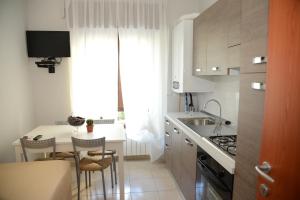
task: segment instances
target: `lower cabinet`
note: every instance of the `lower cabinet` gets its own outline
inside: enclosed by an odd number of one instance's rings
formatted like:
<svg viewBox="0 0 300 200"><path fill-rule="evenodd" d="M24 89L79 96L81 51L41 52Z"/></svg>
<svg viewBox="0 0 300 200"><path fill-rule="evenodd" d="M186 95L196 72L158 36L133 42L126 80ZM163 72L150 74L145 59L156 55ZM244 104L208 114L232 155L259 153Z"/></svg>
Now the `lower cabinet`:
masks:
<svg viewBox="0 0 300 200"><path fill-rule="evenodd" d="M195 199L196 187L196 168L197 150L197 146L188 136L183 133L182 136L181 140L182 144L181 159L182 166L181 175L181 184L180 182L181 189L183 194L187 200L193 200Z"/></svg>
<svg viewBox="0 0 300 200"><path fill-rule="evenodd" d="M181 152L181 143L182 131L178 129L178 128L174 126L173 128L172 137L172 162L171 171L173 174L178 184L181 180L181 174L182 168L180 156Z"/></svg>
<svg viewBox="0 0 300 200"><path fill-rule="evenodd" d="M181 130L173 124L170 121L165 133L165 161L168 168L170 169L186 200L195 200L196 186L196 169L197 149L197 145Z"/></svg>

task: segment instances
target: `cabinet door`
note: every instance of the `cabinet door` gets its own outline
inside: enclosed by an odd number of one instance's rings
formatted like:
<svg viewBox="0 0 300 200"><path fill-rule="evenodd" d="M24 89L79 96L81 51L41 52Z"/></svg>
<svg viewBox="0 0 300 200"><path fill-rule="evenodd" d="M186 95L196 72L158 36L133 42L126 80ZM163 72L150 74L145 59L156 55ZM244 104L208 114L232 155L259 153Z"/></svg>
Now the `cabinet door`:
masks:
<svg viewBox="0 0 300 200"><path fill-rule="evenodd" d="M165 158L166 165L169 170L171 170L172 166L172 146L168 144L165 144L164 156Z"/></svg>
<svg viewBox="0 0 300 200"><path fill-rule="evenodd" d="M194 200L195 198L196 184L196 169L197 149L197 145L187 136L183 133L182 136L182 151L181 155L182 169L181 183L182 187L182 192L186 199L190 200Z"/></svg>
<svg viewBox="0 0 300 200"><path fill-rule="evenodd" d="M258 90L251 88L254 86L258 89L260 87L261 83L265 83L265 73L255 73L251 74L240 74L240 94L239 113L238 126L237 149L237 154L235 158L236 168L235 170L233 198L235 200L255 200L256 196L256 174L254 168L259 160L259 155L263 118L264 104L264 100L265 94L264 90ZM252 84L255 83L256 85Z"/></svg>
<svg viewBox="0 0 300 200"><path fill-rule="evenodd" d="M267 36L268 6L268 0L242 0L242 16L241 39L242 44L241 49L241 73L266 72L267 48ZM255 63L253 62L255 58Z"/></svg>
<svg viewBox="0 0 300 200"><path fill-rule="evenodd" d="M241 30L240 32L241 26L241 0L228 0L228 7L229 7L227 15L228 32L227 33L227 67L230 68L240 67L240 55L241 35Z"/></svg>
<svg viewBox="0 0 300 200"><path fill-rule="evenodd" d="M171 170L178 184L180 185L181 177L181 171L182 169L180 156L181 154L181 138L182 132L175 126L174 126L172 134L172 166Z"/></svg>
<svg viewBox="0 0 300 200"><path fill-rule="evenodd" d="M240 34L241 24L241 0L228 0L228 5L227 3L228 8L227 19L226 17L228 27L227 38L227 47L232 47L241 44L241 38Z"/></svg>
<svg viewBox="0 0 300 200"><path fill-rule="evenodd" d="M207 41L207 21L206 17L205 12L200 15L194 20L194 31L193 38L194 36L193 47L193 74L197 76L198 75L205 75L207 63L206 57Z"/></svg>
<svg viewBox="0 0 300 200"><path fill-rule="evenodd" d="M227 32L228 30L226 18L227 6L228 0L220 0L207 10L208 14L208 27L207 48L207 71L209 75L223 75L227 74L226 60L227 44Z"/></svg>

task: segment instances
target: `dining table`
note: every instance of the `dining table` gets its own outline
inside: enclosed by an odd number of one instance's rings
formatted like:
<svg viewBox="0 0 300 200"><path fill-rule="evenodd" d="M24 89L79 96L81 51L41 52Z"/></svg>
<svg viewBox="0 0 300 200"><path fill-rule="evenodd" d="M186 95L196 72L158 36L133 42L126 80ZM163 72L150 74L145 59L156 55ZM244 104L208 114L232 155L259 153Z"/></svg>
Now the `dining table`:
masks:
<svg viewBox="0 0 300 200"><path fill-rule="evenodd" d="M95 139L105 137L105 149L116 150L118 158L118 171L120 198L122 200L125 198L124 191L124 152L123 154L124 143L126 140L126 135L123 123L115 123L113 124L95 124L93 131L94 132L88 133L86 127L82 126L78 128L68 125L42 125L35 128L24 135L31 139L38 135L42 135L41 140L55 137L56 141L56 152L68 152L73 151L73 149L71 137L74 137L82 139ZM12 143L15 150L16 162L20 162L24 161L22 149L19 138ZM43 149L38 153L48 153L52 150L45 151L47 150Z"/></svg>

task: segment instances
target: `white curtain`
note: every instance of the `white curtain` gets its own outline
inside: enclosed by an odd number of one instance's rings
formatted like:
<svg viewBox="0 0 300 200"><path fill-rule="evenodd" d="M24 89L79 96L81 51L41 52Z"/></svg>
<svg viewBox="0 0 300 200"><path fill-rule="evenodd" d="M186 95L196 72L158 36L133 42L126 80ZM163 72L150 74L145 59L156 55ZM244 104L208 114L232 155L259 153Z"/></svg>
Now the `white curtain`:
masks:
<svg viewBox="0 0 300 200"><path fill-rule="evenodd" d="M165 0L66 0L67 22L74 35L83 29L87 32L98 30L97 37L93 37L98 43L91 42L94 49L105 47L112 50L99 53L105 53L97 57L105 57L103 61L99 60L100 64L105 61L101 72L106 73L105 69L109 66L113 66L115 60L111 57L116 51L111 42L115 36L114 30L117 29L120 40L120 63L122 90L125 113L126 131L128 137L134 140L144 142L151 143L151 157L153 161L161 156L163 152L163 103L164 99L163 90L166 76L168 49L168 35L166 23L166 4ZM78 51L79 54L73 54L73 46L72 49L72 61L74 58L74 63L78 63L78 72L72 74L78 74L80 80L81 74L79 70L80 66L76 56L81 57L82 52ZM115 89L115 86L111 86L112 82L109 81L105 83L106 87ZM106 77L110 77L114 70L110 68ZM78 101L77 107L74 99L74 108L79 107L83 103ZM74 87L73 93L81 94L78 89ZM72 39L72 45L77 42L79 37ZM100 95L109 99L107 95L114 95L109 93ZM91 35L87 34L85 44ZM96 56L96 53L91 53L89 57ZM77 49L82 49L79 45ZM96 62L98 59L92 59ZM73 83L77 81L74 78ZM107 105L111 105L107 101ZM95 80L98 80L95 75Z"/></svg>
<svg viewBox="0 0 300 200"><path fill-rule="evenodd" d="M89 118L98 118L102 117L107 118L115 118L117 115L117 107L118 81L117 77L118 67L118 52L117 33L116 29L86 28L81 28L77 29L72 29L71 34L71 51L72 55L71 82L72 108L73 114Z"/></svg>

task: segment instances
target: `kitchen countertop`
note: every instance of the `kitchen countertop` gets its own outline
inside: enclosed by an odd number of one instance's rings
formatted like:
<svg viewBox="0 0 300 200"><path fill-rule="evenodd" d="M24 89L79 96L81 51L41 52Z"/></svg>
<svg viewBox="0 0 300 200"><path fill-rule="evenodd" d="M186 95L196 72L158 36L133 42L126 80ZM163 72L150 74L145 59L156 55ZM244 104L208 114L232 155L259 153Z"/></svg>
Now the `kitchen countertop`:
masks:
<svg viewBox="0 0 300 200"><path fill-rule="evenodd" d="M211 156L229 172L234 175L235 166L235 162L234 158L230 156L222 150L209 141L208 137L216 135L213 132L215 125L211 125L199 127L197 129L198 133L197 133L178 119L179 118L184 118L205 117L209 117L209 116L203 113L199 112L183 113L185 112L170 112L172 113L167 113L166 118L169 120L185 133L188 136L199 146L204 150ZM237 133L236 128L232 126L224 126L223 125L221 134L224 135L236 135Z"/></svg>

